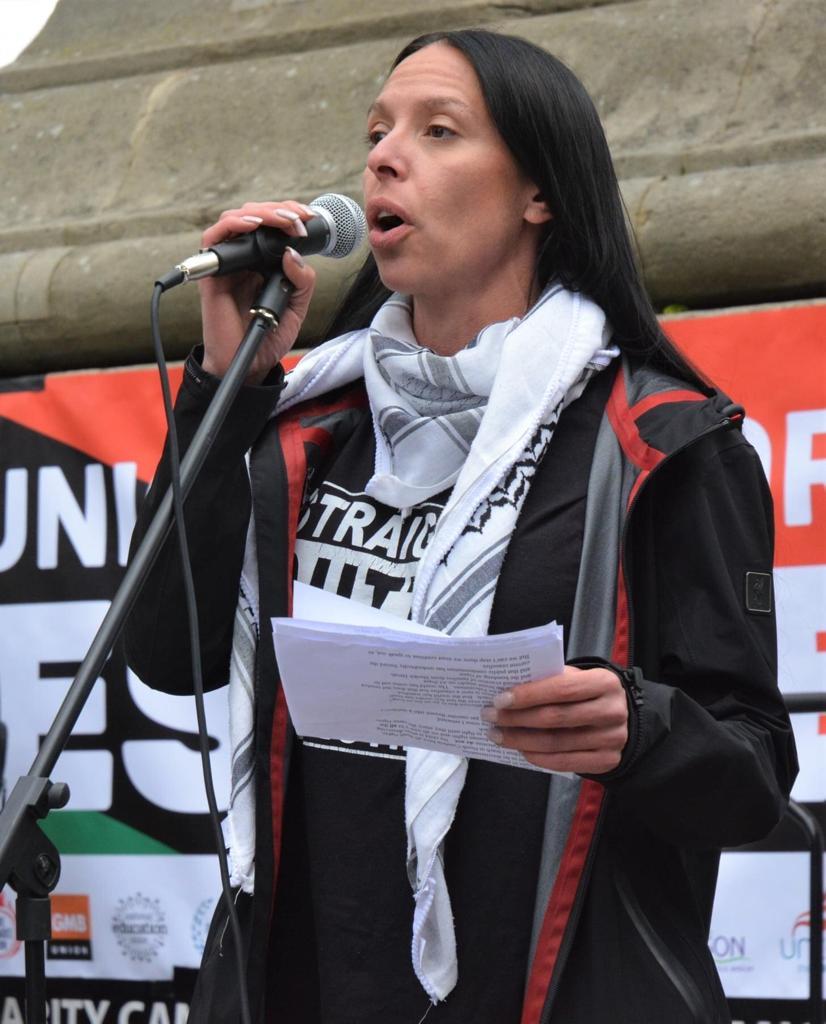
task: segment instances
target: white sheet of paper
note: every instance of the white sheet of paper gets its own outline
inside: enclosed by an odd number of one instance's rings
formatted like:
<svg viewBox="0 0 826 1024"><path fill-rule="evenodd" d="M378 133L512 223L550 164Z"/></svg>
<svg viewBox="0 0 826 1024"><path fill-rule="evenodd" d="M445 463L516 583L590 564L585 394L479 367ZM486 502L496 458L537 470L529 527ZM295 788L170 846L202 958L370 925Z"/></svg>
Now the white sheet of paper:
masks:
<svg viewBox="0 0 826 1024"><path fill-rule="evenodd" d="M393 614L295 580L293 594L293 619L322 623L338 624L343 626L356 625L376 627L384 627L400 631L438 636L442 635L438 630Z"/></svg>
<svg viewBox="0 0 826 1024"><path fill-rule="evenodd" d="M562 630L556 623L514 633L475 638L445 636L429 628L304 585L296 584L294 613L303 617L272 619L274 643L289 710L299 735L420 747L526 768L533 768L518 752L498 747L486 737L488 726L478 717L482 707L508 686L560 673L564 666Z"/></svg>

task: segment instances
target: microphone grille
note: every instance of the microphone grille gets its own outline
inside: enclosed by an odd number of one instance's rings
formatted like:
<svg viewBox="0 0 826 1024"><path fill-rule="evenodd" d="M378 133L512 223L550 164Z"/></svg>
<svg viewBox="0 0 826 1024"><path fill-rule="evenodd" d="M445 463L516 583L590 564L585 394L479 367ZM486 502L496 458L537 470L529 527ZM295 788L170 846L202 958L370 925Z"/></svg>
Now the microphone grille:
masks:
<svg viewBox="0 0 826 1024"><path fill-rule="evenodd" d="M328 213L331 224L330 240L321 254L335 258L342 258L351 254L361 245L365 237L367 228L365 215L357 203L348 197L340 194L329 193L312 200L310 207Z"/></svg>

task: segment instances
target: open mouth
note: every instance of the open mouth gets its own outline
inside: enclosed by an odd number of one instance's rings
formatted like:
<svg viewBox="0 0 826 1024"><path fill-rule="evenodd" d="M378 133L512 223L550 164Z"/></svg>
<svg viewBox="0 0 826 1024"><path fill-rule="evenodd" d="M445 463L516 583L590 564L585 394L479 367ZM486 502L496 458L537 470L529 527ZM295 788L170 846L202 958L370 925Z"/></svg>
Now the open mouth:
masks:
<svg viewBox="0 0 826 1024"><path fill-rule="evenodd" d="M392 200L377 197L369 202L367 206L367 217L370 228L369 235L369 243L375 250L390 251L405 239L414 226L407 218L407 211Z"/></svg>
<svg viewBox="0 0 826 1024"><path fill-rule="evenodd" d="M402 218L394 214L388 213L380 213L377 218L376 224L380 231L384 233L392 230L397 227L402 226L405 222Z"/></svg>

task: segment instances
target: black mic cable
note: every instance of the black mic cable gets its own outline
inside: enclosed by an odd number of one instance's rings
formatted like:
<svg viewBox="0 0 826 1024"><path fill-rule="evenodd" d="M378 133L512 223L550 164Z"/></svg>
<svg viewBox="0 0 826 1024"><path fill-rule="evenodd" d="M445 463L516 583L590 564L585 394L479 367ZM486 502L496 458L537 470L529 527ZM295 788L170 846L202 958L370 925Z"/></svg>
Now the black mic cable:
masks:
<svg viewBox="0 0 826 1024"><path fill-rule="evenodd" d="M193 578L183 511L183 499L180 474L180 454L167 367L160 336L159 307L163 288L157 283L152 294L151 315L153 342L160 377L164 408L168 431L168 445L175 526L179 546L189 633L192 673L202 772L209 816L218 858L223 899L233 940L240 999L241 1024L252 1024L243 959L240 926L232 894L226 860L224 840L212 777L209 748L209 738L205 713L199 627Z"/></svg>
<svg viewBox="0 0 826 1024"><path fill-rule="evenodd" d="M199 745L207 804L218 857L223 897L232 936L239 982L241 1024L252 1024L244 966L240 926L229 880L224 839L213 785L205 710L197 608L183 509L179 447L167 367L160 334L160 300L163 292L184 282L213 274L219 275L244 270L254 270L273 277L263 292L273 294L272 283L278 278L276 285L285 306L292 290L280 270L284 250L288 245L304 254L317 254L340 258L350 255L362 242L366 233L366 220L360 207L346 196L326 194L310 203L317 215L306 222L307 238L294 238L274 228L265 227L219 244L186 260L156 281L151 300L151 323L154 349L159 372L168 434L168 445L175 526L178 539L188 620L193 684L199 735ZM269 327L277 326L278 317L259 307L250 311ZM260 332L262 340L266 332L262 326Z"/></svg>

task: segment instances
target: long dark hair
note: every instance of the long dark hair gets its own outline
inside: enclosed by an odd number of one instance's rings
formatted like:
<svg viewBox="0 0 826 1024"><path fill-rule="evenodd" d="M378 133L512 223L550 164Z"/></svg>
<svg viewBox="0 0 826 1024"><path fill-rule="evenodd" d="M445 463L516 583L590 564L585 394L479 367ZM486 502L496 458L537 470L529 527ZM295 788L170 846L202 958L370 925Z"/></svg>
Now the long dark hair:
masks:
<svg viewBox="0 0 826 1024"><path fill-rule="evenodd" d="M398 54L391 68L425 47L440 42L453 46L466 57L474 69L492 119L520 169L534 182L553 215L538 253L536 276L541 289L554 277L570 289L586 294L604 310L613 329L613 339L622 349L707 391L709 385L663 333L640 278L616 176L602 125L591 98L577 77L556 57L524 39L481 29L435 32L417 37ZM367 325L390 292L381 282L372 253L354 280L330 326L330 336Z"/></svg>

